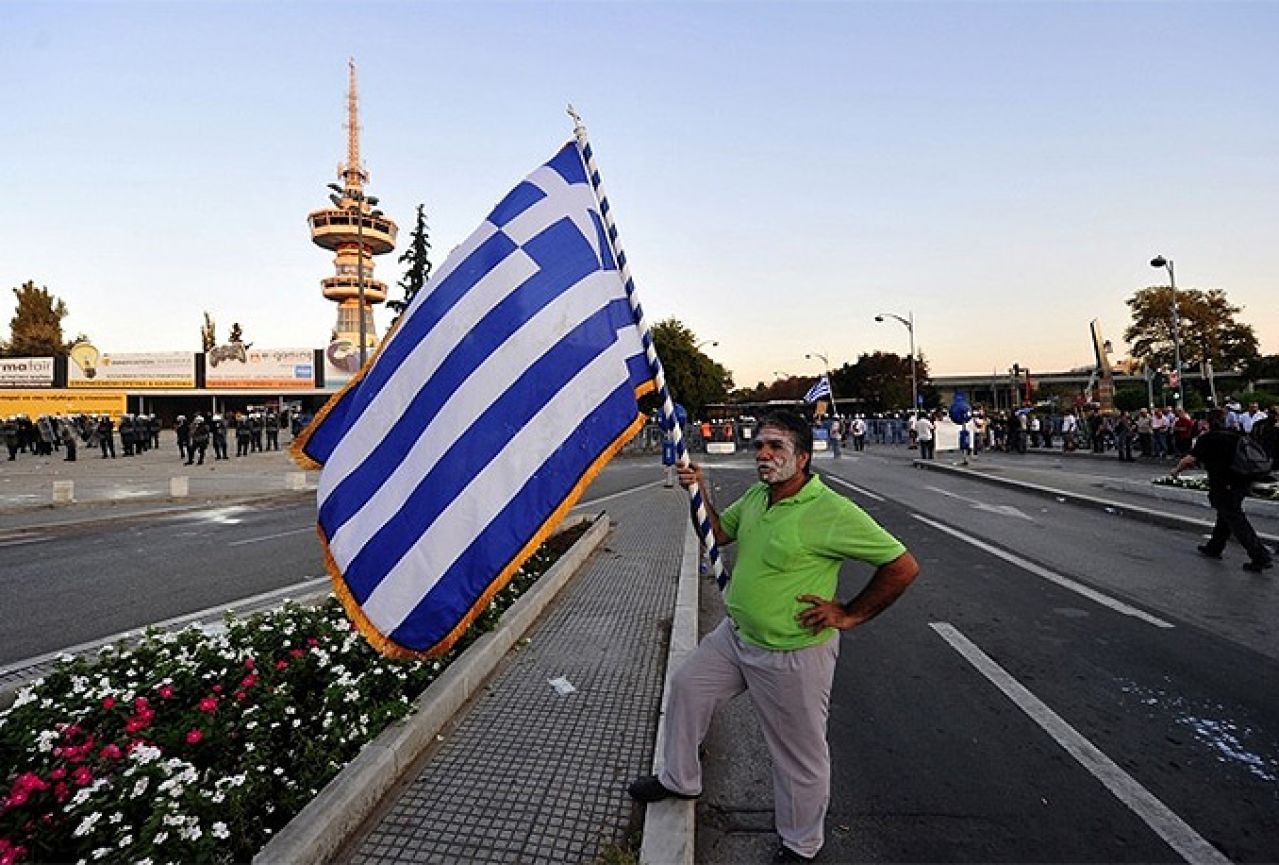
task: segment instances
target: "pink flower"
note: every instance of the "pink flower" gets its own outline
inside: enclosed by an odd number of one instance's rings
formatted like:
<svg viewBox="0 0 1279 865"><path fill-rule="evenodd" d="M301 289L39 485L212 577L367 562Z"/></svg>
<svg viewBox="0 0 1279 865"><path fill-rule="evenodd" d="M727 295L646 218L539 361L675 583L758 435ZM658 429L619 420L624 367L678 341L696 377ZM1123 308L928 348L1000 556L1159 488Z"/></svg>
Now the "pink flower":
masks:
<svg viewBox="0 0 1279 865"><path fill-rule="evenodd" d="M278 660L275 664L275 670L285 670L289 666L287 661L282 660Z"/></svg>
<svg viewBox="0 0 1279 865"><path fill-rule="evenodd" d="M247 697L247 693L242 690L234 692L234 698L238 701L244 701Z"/></svg>
<svg viewBox="0 0 1279 865"><path fill-rule="evenodd" d="M62 767L58 767L50 773L50 779L56 781L65 778L66 774L66 770Z"/></svg>
<svg viewBox="0 0 1279 865"><path fill-rule="evenodd" d="M319 646L319 640L313 637L307 639L307 645L313 648Z"/></svg>
<svg viewBox="0 0 1279 865"><path fill-rule="evenodd" d="M27 792L35 790L41 790L48 789L49 785L34 772L27 772L20 775L15 779L14 788L14 792L21 791Z"/></svg>
<svg viewBox="0 0 1279 865"><path fill-rule="evenodd" d="M166 700L172 698L174 694L174 689L168 685L163 685L156 691L159 697Z"/></svg>
<svg viewBox="0 0 1279 865"><path fill-rule="evenodd" d="M105 760L118 760L122 758L123 753L117 744L112 743L102 748L100 752L100 757Z"/></svg>
<svg viewBox="0 0 1279 865"><path fill-rule="evenodd" d="M86 786L93 781L92 771L86 766L80 766L72 773L72 780L76 785L81 787Z"/></svg>
<svg viewBox="0 0 1279 865"><path fill-rule="evenodd" d="M136 733L149 727L149 719L138 716L128 719L125 729L128 734Z"/></svg>
<svg viewBox="0 0 1279 865"><path fill-rule="evenodd" d="M27 848L11 843L8 839L0 838L0 865L12 865L27 853Z"/></svg>
<svg viewBox="0 0 1279 865"><path fill-rule="evenodd" d="M241 688L244 689L251 687L256 684L258 680L256 676L252 674L243 677L241 684Z"/></svg>
<svg viewBox="0 0 1279 865"><path fill-rule="evenodd" d="M216 697L205 697L198 705L199 711L207 713L213 713L217 708L218 703Z"/></svg>
<svg viewBox="0 0 1279 865"><path fill-rule="evenodd" d="M60 804L63 803L70 798L70 790L68 785L64 782L59 782L54 789L54 797L56 802Z"/></svg>
<svg viewBox="0 0 1279 865"><path fill-rule="evenodd" d="M149 707L149 700L144 696L140 696L135 699L134 704L136 708L141 712L147 710Z"/></svg>
<svg viewBox="0 0 1279 865"><path fill-rule="evenodd" d="M21 790L16 790L10 794L4 804L4 809L8 810L22 806L28 801L29 793L26 789Z"/></svg>
<svg viewBox="0 0 1279 865"><path fill-rule="evenodd" d="M290 655L294 658L299 658L303 657L305 653L301 648L295 648L290 651Z"/></svg>
<svg viewBox="0 0 1279 865"><path fill-rule="evenodd" d="M203 738L203 734L201 730L197 728L192 728L186 735L185 740L187 744L194 745L200 742Z"/></svg>
<svg viewBox="0 0 1279 865"><path fill-rule="evenodd" d="M80 727L74 723L66 725L62 729L63 737L70 738L75 737L82 732Z"/></svg>
<svg viewBox="0 0 1279 865"><path fill-rule="evenodd" d="M108 696L102 699L101 705L103 709L108 710L112 709L116 702L113 696Z"/></svg>
<svg viewBox="0 0 1279 865"><path fill-rule="evenodd" d="M255 667L255 663L254 658L250 657L245 659L244 664L245 668L252 671Z"/></svg>

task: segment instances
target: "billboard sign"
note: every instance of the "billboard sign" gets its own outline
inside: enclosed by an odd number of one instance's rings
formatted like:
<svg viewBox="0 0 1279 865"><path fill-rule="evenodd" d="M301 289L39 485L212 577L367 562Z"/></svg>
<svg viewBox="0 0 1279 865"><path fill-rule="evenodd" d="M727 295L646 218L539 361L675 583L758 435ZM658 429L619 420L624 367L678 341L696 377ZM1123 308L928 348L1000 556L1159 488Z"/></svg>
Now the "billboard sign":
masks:
<svg viewBox="0 0 1279 865"><path fill-rule="evenodd" d="M52 387L54 378L54 359L50 357L34 357L30 358L0 358L0 388L42 388Z"/></svg>
<svg viewBox="0 0 1279 865"><path fill-rule="evenodd" d="M79 343L72 349L68 366L68 388L96 388L129 390L195 388L195 354L190 352L108 353L101 352L87 343Z"/></svg>
<svg viewBox="0 0 1279 865"><path fill-rule="evenodd" d="M298 390L315 388L314 350L309 348L279 349L246 349L230 356L211 353L206 356L206 368L205 383L207 388L262 388Z"/></svg>

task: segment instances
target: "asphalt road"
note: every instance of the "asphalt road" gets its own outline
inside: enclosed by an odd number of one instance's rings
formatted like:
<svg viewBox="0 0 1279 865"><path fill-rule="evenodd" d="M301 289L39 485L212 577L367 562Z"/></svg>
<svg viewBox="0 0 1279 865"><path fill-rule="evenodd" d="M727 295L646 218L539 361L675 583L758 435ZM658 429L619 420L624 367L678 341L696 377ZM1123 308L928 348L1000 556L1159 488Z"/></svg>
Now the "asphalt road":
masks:
<svg viewBox="0 0 1279 865"><path fill-rule="evenodd" d="M0 533L0 666L119 634L198 611L235 606L240 600L325 575L321 548L315 533L314 494L272 497L257 503L192 509L177 513L144 513L124 519L116 517L64 526L33 526ZM585 493L580 507L607 507L607 497L629 487L661 482L661 470L650 460L616 459Z"/></svg>
<svg viewBox="0 0 1279 865"><path fill-rule="evenodd" d="M922 576L896 606L865 628L843 635L829 724L834 774L824 862L1269 862L1279 859L1279 643L1275 626L1279 589L1275 577L1247 575L1237 546L1223 563L1203 560L1193 550L1199 538L909 466L900 454L886 459L872 454L835 461L818 456L832 486L851 497L905 542L922 564ZM747 699L736 700L723 710L708 739L706 794L699 803L698 861L717 863L765 861L773 848L771 767ZM728 503L754 478L748 463L738 458L712 471L717 501ZM851 597L870 573L863 565L847 565L842 575L841 597ZM712 625L721 613L715 600L704 608L704 625Z"/></svg>

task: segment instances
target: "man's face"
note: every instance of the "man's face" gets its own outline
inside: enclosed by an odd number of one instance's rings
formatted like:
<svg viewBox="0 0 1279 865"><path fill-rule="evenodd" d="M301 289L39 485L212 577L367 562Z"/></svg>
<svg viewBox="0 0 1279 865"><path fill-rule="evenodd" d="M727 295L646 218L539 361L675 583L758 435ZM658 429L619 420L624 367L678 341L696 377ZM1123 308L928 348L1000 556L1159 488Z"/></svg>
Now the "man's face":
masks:
<svg viewBox="0 0 1279 865"><path fill-rule="evenodd" d="M756 452L755 458L758 475L761 481L771 485L784 483L792 479L803 470L805 458L797 452L791 433L784 429L765 425L759 432L753 442Z"/></svg>

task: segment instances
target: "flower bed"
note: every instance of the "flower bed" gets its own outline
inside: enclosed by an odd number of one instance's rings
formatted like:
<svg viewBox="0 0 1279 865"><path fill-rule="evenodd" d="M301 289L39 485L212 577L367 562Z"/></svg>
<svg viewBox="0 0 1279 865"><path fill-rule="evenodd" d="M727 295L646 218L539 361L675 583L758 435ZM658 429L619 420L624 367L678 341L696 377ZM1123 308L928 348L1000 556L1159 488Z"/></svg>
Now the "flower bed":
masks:
<svg viewBox="0 0 1279 865"><path fill-rule="evenodd" d="M516 575L448 655L431 661L390 661L376 654L352 627L334 598L312 608L295 604L244 619L227 616L225 631L213 635L194 625L180 632L147 631L138 645L104 647L95 658L63 658L48 676L21 691L10 710L0 716L0 774L9 792L0 805L0 865L26 861L246 862L389 723L410 713L413 701L466 646L495 625L501 616L586 529L584 525L550 539Z"/></svg>

